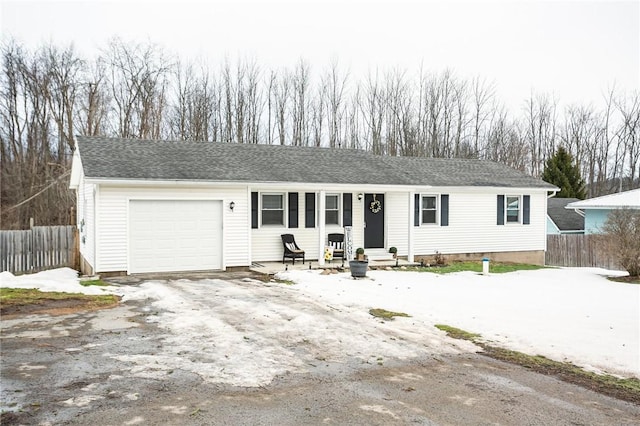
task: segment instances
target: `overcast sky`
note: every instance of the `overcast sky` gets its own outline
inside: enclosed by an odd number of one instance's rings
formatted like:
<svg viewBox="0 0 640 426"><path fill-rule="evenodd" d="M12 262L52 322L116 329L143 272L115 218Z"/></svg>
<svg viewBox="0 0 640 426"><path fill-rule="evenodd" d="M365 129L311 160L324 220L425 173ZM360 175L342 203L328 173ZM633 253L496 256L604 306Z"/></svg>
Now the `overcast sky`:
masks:
<svg viewBox="0 0 640 426"><path fill-rule="evenodd" d="M31 47L50 41L59 44L73 43L83 56L92 57L113 35L128 40L155 42L183 58L202 58L214 66L225 57L249 57L268 67L292 66L302 56L318 74L334 58L355 77L372 70L396 67L417 73L421 63L429 70L438 71L450 68L463 77L479 75L495 82L500 96L511 108L520 106L533 90L553 94L564 104L575 102L601 104L602 93L614 84L624 90L638 90L640 86L640 1L503 1L499 2L469 1L312 1L281 2L265 1L152 2L148 1L1 1L0 24L3 38L9 36Z"/></svg>

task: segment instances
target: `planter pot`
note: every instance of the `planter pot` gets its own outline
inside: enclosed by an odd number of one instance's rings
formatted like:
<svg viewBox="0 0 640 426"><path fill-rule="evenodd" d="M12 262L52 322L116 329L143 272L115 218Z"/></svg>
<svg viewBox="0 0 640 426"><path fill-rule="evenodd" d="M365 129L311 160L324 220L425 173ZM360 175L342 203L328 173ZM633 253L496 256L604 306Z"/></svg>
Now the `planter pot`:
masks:
<svg viewBox="0 0 640 426"><path fill-rule="evenodd" d="M359 277L364 277L366 276L366 272L368 268L368 261L352 260L353 261L349 261L349 265L352 277L356 278Z"/></svg>

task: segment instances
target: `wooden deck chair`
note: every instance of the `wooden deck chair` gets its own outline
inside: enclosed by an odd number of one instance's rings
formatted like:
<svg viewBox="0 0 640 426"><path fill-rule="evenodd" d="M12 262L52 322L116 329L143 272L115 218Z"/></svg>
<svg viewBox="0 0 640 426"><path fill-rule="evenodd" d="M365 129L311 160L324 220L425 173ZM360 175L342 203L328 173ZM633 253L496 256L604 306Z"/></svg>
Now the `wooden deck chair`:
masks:
<svg viewBox="0 0 640 426"><path fill-rule="evenodd" d="M328 245L333 248L333 258L342 258L344 263L344 234L336 233L328 234Z"/></svg>
<svg viewBox="0 0 640 426"><path fill-rule="evenodd" d="M291 234L282 234L281 237L283 245L284 252L283 253L283 264L286 258L291 258L294 265L295 263L295 258L302 258L303 264L305 260L305 252L296 244L294 236Z"/></svg>

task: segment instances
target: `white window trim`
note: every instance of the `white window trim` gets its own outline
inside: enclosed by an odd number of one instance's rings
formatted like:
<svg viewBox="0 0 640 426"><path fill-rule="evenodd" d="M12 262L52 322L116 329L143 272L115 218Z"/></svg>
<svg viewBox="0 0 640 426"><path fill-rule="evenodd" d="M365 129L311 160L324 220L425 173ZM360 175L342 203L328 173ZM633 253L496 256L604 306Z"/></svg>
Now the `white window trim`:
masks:
<svg viewBox="0 0 640 426"><path fill-rule="evenodd" d="M522 225L522 214L523 204L522 206L523 199L522 195L509 194L505 194L504 211L504 225ZM507 199L511 197L512 198L518 198L518 220L515 222L508 222L508 212L509 210L508 206L509 204Z"/></svg>
<svg viewBox="0 0 640 426"><path fill-rule="evenodd" d="M287 219L286 215L288 210L287 205L287 200L286 193L278 192L260 192L259 195L259 202L260 214L259 227L265 227L272 228L276 227L285 228L287 227ZM264 212L263 203L263 195L277 195L282 197L282 213L283 211L282 220L283 223L279 224L263 224L263 210ZM267 209L270 211L273 211L277 209Z"/></svg>
<svg viewBox="0 0 640 426"><path fill-rule="evenodd" d="M419 226L439 226L440 222L440 212L441 208L440 201L440 194L430 194L424 193L426 194L420 194L420 221ZM435 197L436 201L435 212L435 223L424 223L423 220L424 209L423 200L424 197Z"/></svg>
<svg viewBox="0 0 640 426"><path fill-rule="evenodd" d="M342 226L342 209L341 194L335 193L329 193L325 194L325 207L324 205L325 213L325 226ZM326 223L326 219L327 215L326 214L328 210L326 200L328 196L335 196L337 199L337 213L338 223L332 223L330 224ZM333 209L331 209L331 211L336 211Z"/></svg>

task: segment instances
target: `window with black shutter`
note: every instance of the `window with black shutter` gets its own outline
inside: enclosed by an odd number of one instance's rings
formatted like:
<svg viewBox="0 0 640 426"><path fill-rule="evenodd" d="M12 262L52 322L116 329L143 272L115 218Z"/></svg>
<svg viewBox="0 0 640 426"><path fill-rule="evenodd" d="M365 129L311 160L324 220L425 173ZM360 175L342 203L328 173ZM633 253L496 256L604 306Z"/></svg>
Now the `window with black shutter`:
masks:
<svg viewBox="0 0 640 426"><path fill-rule="evenodd" d="M298 192L289 192L288 195L288 214L289 228L298 228Z"/></svg>
<svg viewBox="0 0 640 426"><path fill-rule="evenodd" d="M443 226L449 226L449 195L447 194L442 194L440 197L441 216L440 225Z"/></svg>
<svg viewBox="0 0 640 426"><path fill-rule="evenodd" d="M343 226L352 226L352 193L343 193Z"/></svg>
<svg viewBox="0 0 640 426"><path fill-rule="evenodd" d="M257 229L258 227L258 192L251 192L251 225L252 229Z"/></svg>
<svg viewBox="0 0 640 426"><path fill-rule="evenodd" d="M316 193L305 193L305 228L315 228L315 207Z"/></svg>

